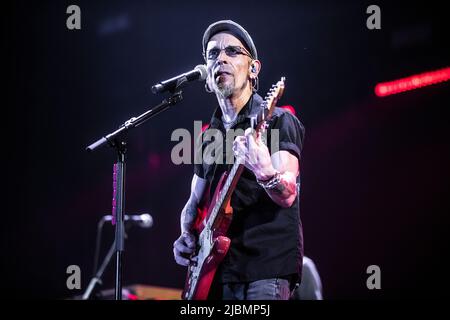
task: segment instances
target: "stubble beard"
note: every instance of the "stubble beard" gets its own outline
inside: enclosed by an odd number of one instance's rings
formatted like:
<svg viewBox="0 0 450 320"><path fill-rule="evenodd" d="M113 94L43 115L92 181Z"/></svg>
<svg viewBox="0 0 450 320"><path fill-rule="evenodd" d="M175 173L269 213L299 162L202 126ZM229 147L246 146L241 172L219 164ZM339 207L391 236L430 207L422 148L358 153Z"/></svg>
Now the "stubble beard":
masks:
<svg viewBox="0 0 450 320"><path fill-rule="evenodd" d="M223 98L228 98L233 94L234 88L234 78L233 81L227 82L221 82L217 84L215 84L217 94L218 94Z"/></svg>

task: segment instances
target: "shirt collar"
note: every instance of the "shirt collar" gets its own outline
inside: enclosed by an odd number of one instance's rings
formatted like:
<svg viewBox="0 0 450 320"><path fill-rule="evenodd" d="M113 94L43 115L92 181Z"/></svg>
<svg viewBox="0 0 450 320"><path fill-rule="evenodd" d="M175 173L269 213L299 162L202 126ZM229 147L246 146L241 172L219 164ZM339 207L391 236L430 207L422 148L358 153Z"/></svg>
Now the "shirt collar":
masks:
<svg viewBox="0 0 450 320"><path fill-rule="evenodd" d="M233 127L240 123L242 123L246 121L257 114L261 107L263 101L262 97L255 92L249 99L244 107L240 111L234 124ZM220 107L217 107L214 112L210 122L210 127L213 128L219 128L219 127L223 128L222 115L222 111Z"/></svg>

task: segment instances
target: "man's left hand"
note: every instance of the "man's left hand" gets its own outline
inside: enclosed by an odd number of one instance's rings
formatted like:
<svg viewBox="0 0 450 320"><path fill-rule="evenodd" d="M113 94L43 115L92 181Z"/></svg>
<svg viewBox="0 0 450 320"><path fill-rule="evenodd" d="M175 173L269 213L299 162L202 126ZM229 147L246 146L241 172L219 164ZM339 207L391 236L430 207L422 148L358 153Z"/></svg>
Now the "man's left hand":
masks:
<svg viewBox="0 0 450 320"><path fill-rule="evenodd" d="M233 151L236 157L241 157L245 162L245 167L246 167L253 172L258 180L269 180L276 172L272 164L271 156L267 147L262 140L262 136L260 132L258 132L255 138L255 132L249 127L245 132L245 136L240 136L236 138L233 144Z"/></svg>

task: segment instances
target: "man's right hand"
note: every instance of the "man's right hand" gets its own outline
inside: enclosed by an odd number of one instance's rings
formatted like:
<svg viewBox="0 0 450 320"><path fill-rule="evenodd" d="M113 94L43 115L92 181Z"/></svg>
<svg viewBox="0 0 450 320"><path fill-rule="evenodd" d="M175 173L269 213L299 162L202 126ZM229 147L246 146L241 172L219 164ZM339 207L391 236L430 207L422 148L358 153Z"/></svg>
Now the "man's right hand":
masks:
<svg viewBox="0 0 450 320"><path fill-rule="evenodd" d="M174 243L173 246L174 258L178 265L187 266L190 262L194 260L190 256L194 253L196 246L196 238L192 233L185 231L180 236Z"/></svg>
<svg viewBox="0 0 450 320"><path fill-rule="evenodd" d="M191 184L191 194L186 204L181 213L180 221L181 231L180 237L174 242L173 247L174 257L177 264L186 266L191 262L197 262L197 256L192 256L196 248L196 236L192 233L190 231L195 221L197 213L197 208L202 198L207 186L207 180L204 179L194 174Z"/></svg>

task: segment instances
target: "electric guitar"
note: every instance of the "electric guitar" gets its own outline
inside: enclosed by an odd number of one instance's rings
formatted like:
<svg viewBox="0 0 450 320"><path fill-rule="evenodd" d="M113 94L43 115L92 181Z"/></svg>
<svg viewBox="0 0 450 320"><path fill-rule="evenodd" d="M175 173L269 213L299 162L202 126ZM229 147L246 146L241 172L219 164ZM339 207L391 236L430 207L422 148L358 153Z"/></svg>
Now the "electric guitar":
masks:
<svg viewBox="0 0 450 320"><path fill-rule="evenodd" d="M232 219L233 211L230 203L232 194L244 168L244 160L239 157L237 157L230 171L224 173L220 179L215 192L207 209L198 208L198 213L196 222L192 230L198 235L198 244L193 256L197 256L197 262L189 264L188 269L185 286L182 294L182 298L188 300L206 300L215 274L218 267L227 253L231 242L226 235ZM285 79L283 76L270 90L264 100L261 110L255 117L251 119L251 125L254 130L253 134L256 136L258 132L263 132L266 128L266 121L270 120L276 103L282 95L285 87Z"/></svg>

